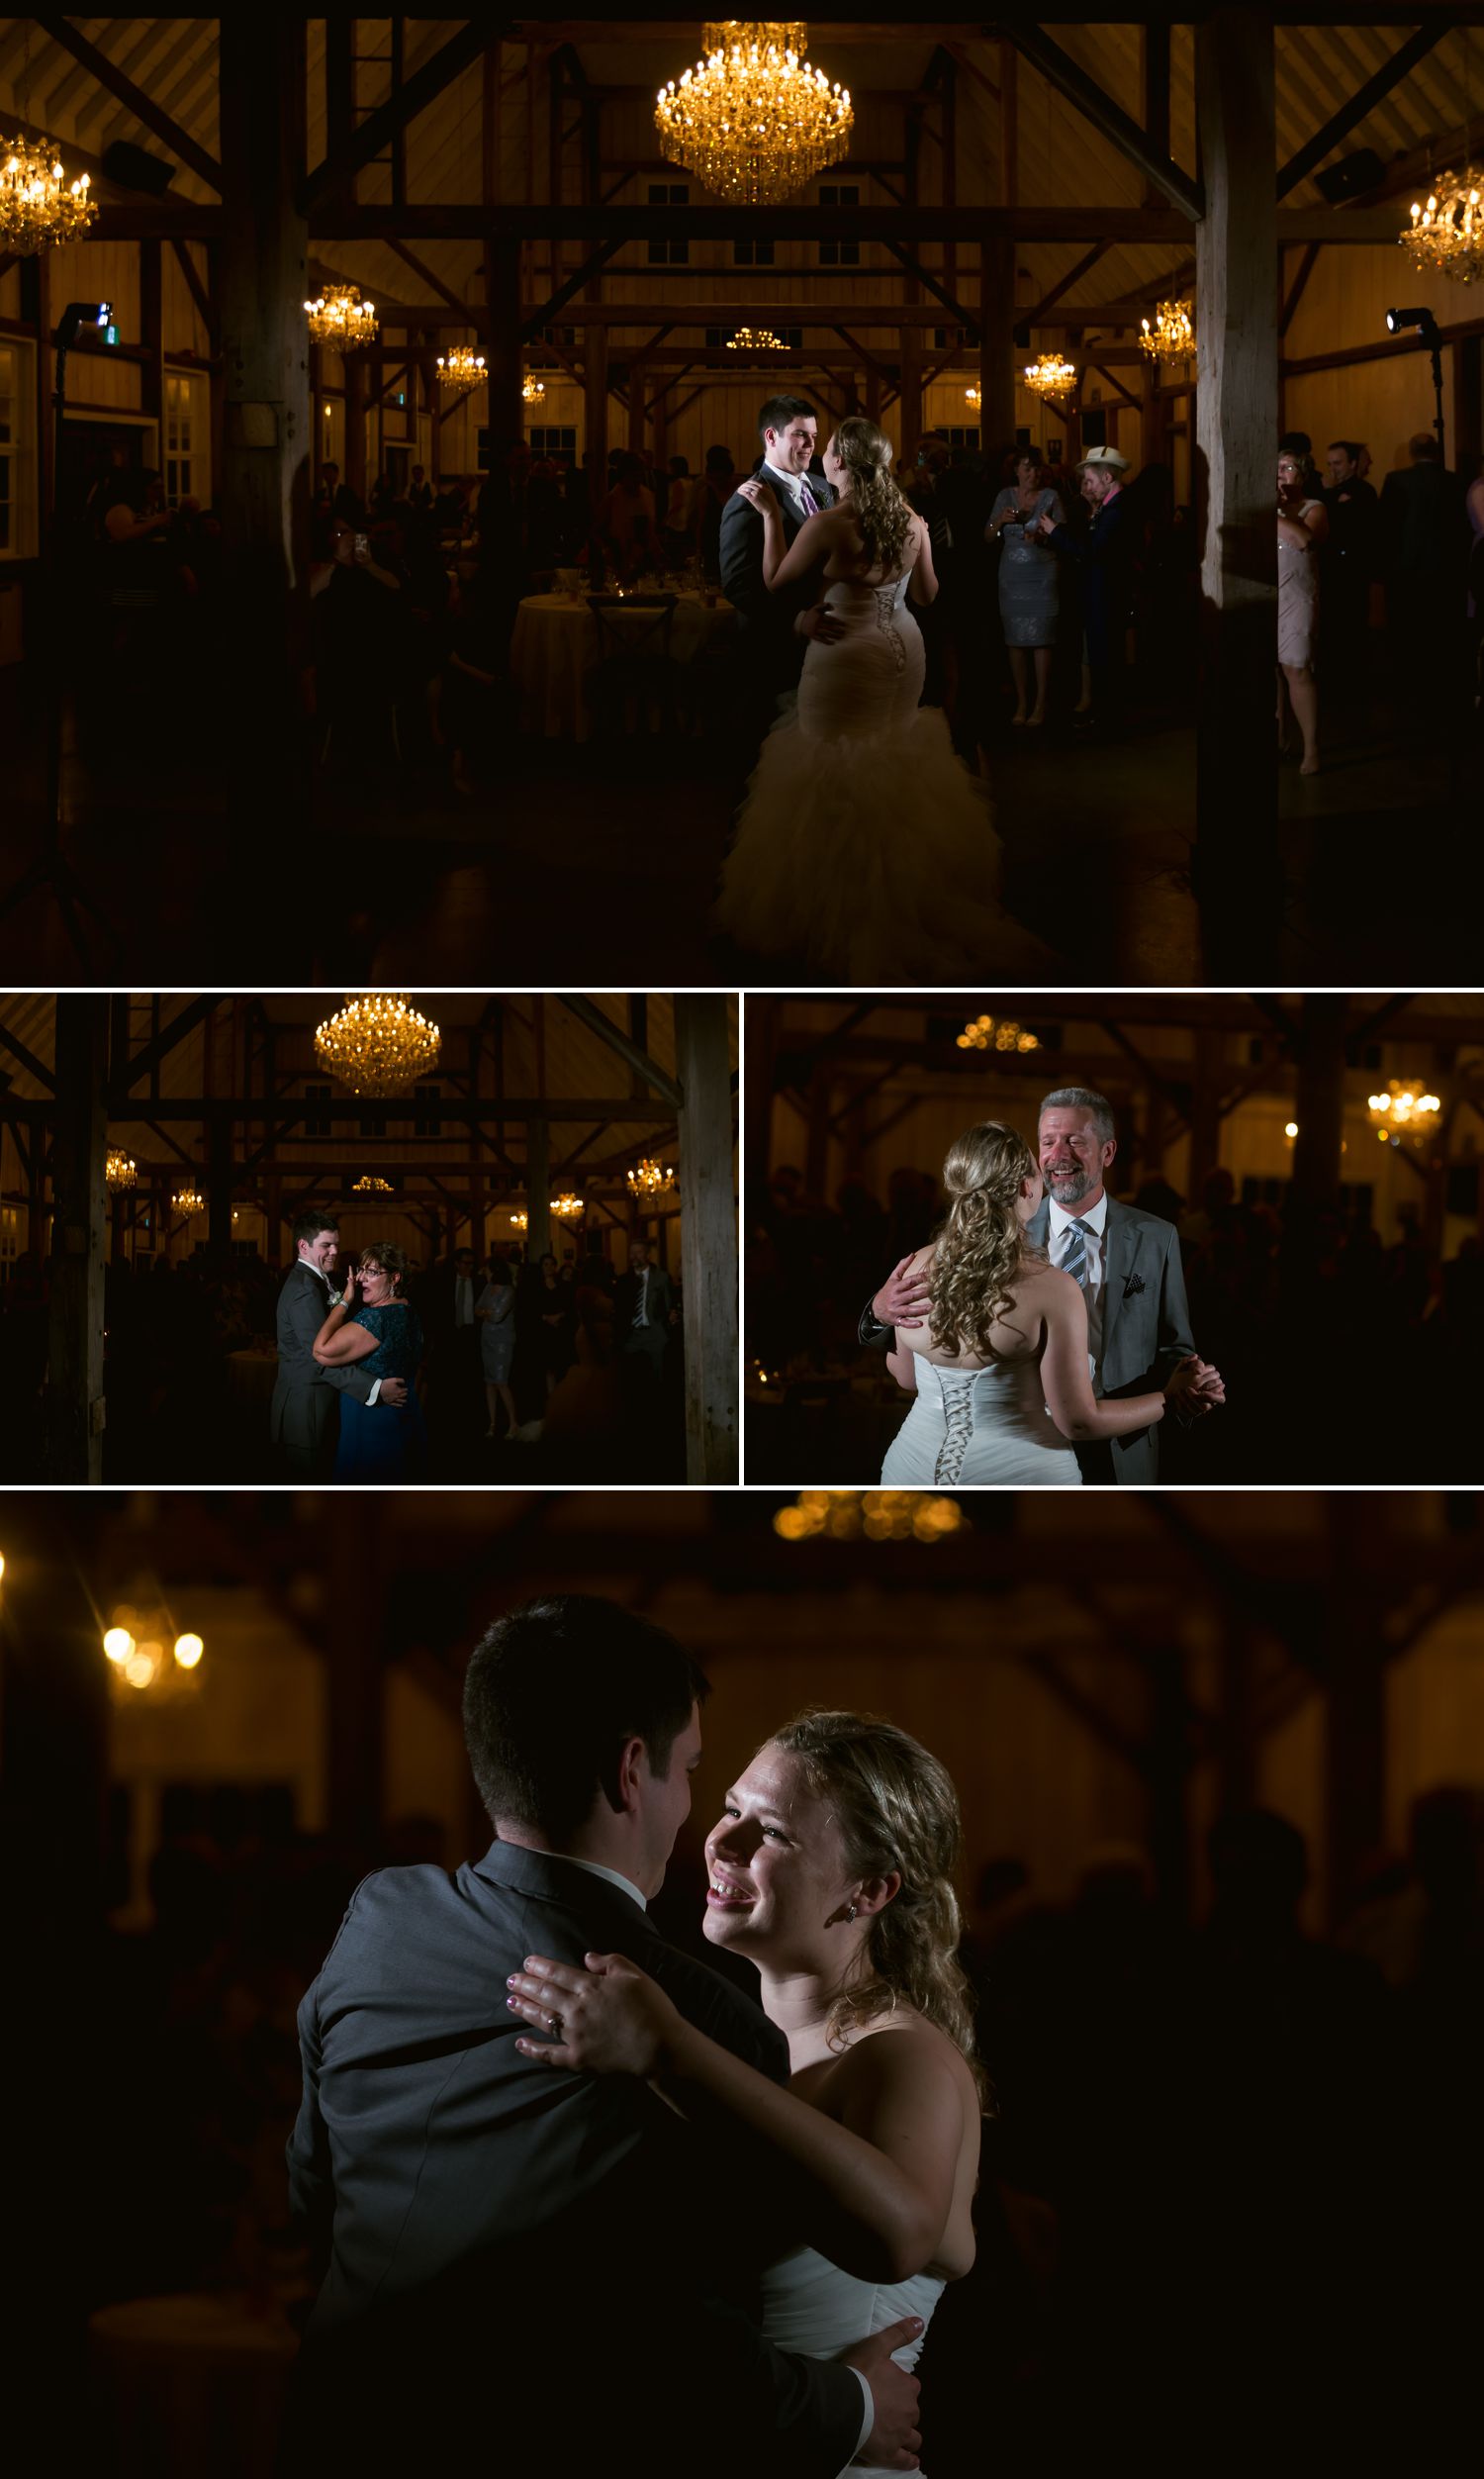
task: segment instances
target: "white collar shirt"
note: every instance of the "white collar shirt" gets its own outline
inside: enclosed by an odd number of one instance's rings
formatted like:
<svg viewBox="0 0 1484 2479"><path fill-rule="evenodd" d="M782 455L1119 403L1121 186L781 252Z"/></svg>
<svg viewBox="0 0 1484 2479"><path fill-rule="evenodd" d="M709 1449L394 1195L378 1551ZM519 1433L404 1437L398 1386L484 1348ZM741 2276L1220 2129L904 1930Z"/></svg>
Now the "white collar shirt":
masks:
<svg viewBox="0 0 1484 2479"><path fill-rule="evenodd" d="M1087 1310L1089 1374L1095 1385L1102 1354L1103 1308L1106 1279L1106 1228L1109 1200L1105 1191L1094 1206L1080 1216L1067 1212L1053 1197L1049 1202L1048 1250L1052 1266L1062 1268L1067 1251L1067 1232L1075 1225L1085 1234L1087 1277L1083 1291Z"/></svg>

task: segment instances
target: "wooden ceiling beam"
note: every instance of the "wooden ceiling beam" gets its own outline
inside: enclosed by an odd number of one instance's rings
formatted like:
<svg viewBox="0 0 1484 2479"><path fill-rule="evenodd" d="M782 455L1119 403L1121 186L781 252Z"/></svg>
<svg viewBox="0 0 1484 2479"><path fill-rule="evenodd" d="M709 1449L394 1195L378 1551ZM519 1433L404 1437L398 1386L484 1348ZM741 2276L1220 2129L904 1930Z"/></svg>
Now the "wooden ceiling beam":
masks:
<svg viewBox="0 0 1484 2479"><path fill-rule="evenodd" d="M1203 188L1150 142L1147 134L1068 53L1037 25L1012 19L996 24L994 32L1003 35L1026 60L1104 137L1144 174L1147 182L1187 218L1198 222L1206 212Z"/></svg>
<svg viewBox="0 0 1484 2479"><path fill-rule="evenodd" d="M1450 13L1442 13L1432 23L1421 25L1382 66L1351 96L1276 173L1276 196L1278 201L1307 177L1410 72L1434 48L1454 21Z"/></svg>
<svg viewBox="0 0 1484 2479"><path fill-rule="evenodd" d="M105 90L177 156L179 160L220 195L223 188L222 165L103 52L63 17L46 14L36 21L49 38L88 70Z"/></svg>
<svg viewBox="0 0 1484 2479"><path fill-rule="evenodd" d="M433 101L507 31L495 21L471 20L414 72L388 101L371 112L343 143L333 148L309 175L304 185L303 203L310 210L347 188L357 171L383 152L395 136Z"/></svg>

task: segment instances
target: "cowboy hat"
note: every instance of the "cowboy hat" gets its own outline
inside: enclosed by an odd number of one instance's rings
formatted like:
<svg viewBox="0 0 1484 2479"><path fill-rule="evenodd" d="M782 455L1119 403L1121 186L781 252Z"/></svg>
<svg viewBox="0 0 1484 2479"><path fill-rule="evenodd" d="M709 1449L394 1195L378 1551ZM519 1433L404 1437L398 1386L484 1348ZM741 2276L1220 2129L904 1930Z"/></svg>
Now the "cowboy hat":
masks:
<svg viewBox="0 0 1484 2479"><path fill-rule="evenodd" d="M1078 473L1088 469L1105 471L1112 470L1122 474L1129 470L1130 460L1114 447L1106 445L1094 446L1077 464L1075 469Z"/></svg>

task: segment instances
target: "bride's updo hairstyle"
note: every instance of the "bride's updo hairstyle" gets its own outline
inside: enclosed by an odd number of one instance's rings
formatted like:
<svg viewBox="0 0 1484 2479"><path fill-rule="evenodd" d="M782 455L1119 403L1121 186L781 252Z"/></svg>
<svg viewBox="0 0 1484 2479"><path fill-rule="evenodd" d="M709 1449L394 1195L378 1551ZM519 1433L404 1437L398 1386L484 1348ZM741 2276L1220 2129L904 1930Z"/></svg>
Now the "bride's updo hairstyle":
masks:
<svg viewBox="0 0 1484 2479"><path fill-rule="evenodd" d="M843 2047L853 2031L903 2005L944 2030L968 2061L982 2092L986 2083L976 2057L969 1982L957 1958L962 1919L951 1876L961 1857L962 1836L958 1797L948 1772L935 1757L900 1729L874 1715L808 1708L768 1743L794 1761L809 1791L827 1805L838 1829L848 1873L868 1877L899 1872L899 1891L873 1919L854 1973L835 1998L827 2027L831 2047Z"/></svg>
<svg viewBox="0 0 1484 2479"><path fill-rule="evenodd" d="M898 563L910 530L912 513L892 477L892 450L888 438L875 424L863 417L853 416L840 421L834 434L835 454L851 477L851 505L858 517L871 562L888 571Z"/></svg>
<svg viewBox="0 0 1484 2479"><path fill-rule="evenodd" d="M993 1359L989 1335L995 1320L1014 1305L1013 1280L1035 1251L1029 1248L1015 1207L1022 1181L1037 1176L1038 1163L1018 1131L1002 1123L986 1122L968 1129L951 1147L942 1174L950 1210L938 1238L930 1273L930 1332L933 1343L942 1349Z"/></svg>

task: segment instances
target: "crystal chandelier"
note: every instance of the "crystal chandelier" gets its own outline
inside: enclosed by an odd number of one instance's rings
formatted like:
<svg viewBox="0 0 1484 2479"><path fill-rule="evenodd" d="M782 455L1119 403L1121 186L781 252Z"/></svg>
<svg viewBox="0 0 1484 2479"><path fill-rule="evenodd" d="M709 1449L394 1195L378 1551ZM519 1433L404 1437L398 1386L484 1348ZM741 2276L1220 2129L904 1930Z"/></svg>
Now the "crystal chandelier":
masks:
<svg viewBox="0 0 1484 2479"><path fill-rule="evenodd" d="M965 403L974 411L978 412L981 408L981 390L979 386L974 385L965 389Z"/></svg>
<svg viewBox="0 0 1484 2479"><path fill-rule="evenodd" d="M529 1219L527 1211L511 1211L509 1216L510 1223L515 1230L522 1233L528 1230Z"/></svg>
<svg viewBox="0 0 1484 2479"><path fill-rule="evenodd" d="M137 1163L121 1150L111 1149L107 1153L105 1167L105 1181L108 1189L115 1192L135 1188L137 1182Z"/></svg>
<svg viewBox="0 0 1484 2479"><path fill-rule="evenodd" d="M728 338L727 349L744 352L753 351L780 351L785 349L783 340L769 329L755 329L745 326L740 328Z"/></svg>
<svg viewBox="0 0 1484 2479"><path fill-rule="evenodd" d="M973 1049L1027 1054L1041 1048L1039 1038L1012 1019L998 1019L984 1013L967 1024L956 1040L956 1046L963 1050Z"/></svg>
<svg viewBox="0 0 1484 2479"><path fill-rule="evenodd" d="M412 1008L410 994L379 992L348 997L342 1009L316 1028L315 1053L322 1067L340 1078L353 1095L380 1097L405 1093L437 1065L442 1040L438 1026Z"/></svg>
<svg viewBox="0 0 1484 2479"><path fill-rule="evenodd" d="M486 358L468 345L451 346L447 355L437 356L437 366L442 386L458 395L466 395L479 387L486 378Z"/></svg>
<svg viewBox="0 0 1484 2479"><path fill-rule="evenodd" d="M522 401L531 404L540 404L544 402L545 394L544 383L527 372L522 381Z"/></svg>
<svg viewBox="0 0 1484 2479"><path fill-rule="evenodd" d="M662 1165L649 1158L644 1158L635 1169L630 1169L626 1175L626 1183L635 1197L654 1196L674 1190L676 1186L676 1171L671 1167Z"/></svg>
<svg viewBox="0 0 1484 2479"><path fill-rule="evenodd" d="M1414 201L1410 208L1410 223L1399 236L1399 242L1419 273L1438 270L1464 285L1484 276L1484 207L1480 207L1484 186L1484 170L1469 163L1457 175L1442 175L1425 203Z"/></svg>
<svg viewBox="0 0 1484 2479"><path fill-rule="evenodd" d="M581 1219L585 1210L584 1200L568 1191L550 1200L550 1213L564 1222L572 1222Z"/></svg>
<svg viewBox="0 0 1484 2479"><path fill-rule="evenodd" d="M1422 1089L1418 1083L1391 1078L1385 1090L1373 1094L1366 1098L1371 1122L1382 1142L1400 1143L1403 1136L1425 1137L1437 1123L1441 1106L1440 1097Z"/></svg>
<svg viewBox="0 0 1484 2479"><path fill-rule="evenodd" d="M718 21L703 24L704 60L659 90L655 122L664 155L693 172L718 198L751 205L778 203L795 194L811 177L843 156L855 121L849 93L804 61L809 36L804 21Z"/></svg>
<svg viewBox="0 0 1484 2479"><path fill-rule="evenodd" d="M112 1611L110 1623L101 1640L116 1691L127 1699L130 1692L169 1695L195 1689L205 1647L199 1633L177 1633L167 1610L157 1596L139 1603L122 1602Z"/></svg>
<svg viewBox="0 0 1484 2479"><path fill-rule="evenodd" d="M824 1537L837 1540L915 1541L929 1545L965 1528L968 1520L956 1499L918 1490L805 1490L773 1517L773 1529L784 1541L796 1542Z"/></svg>
<svg viewBox="0 0 1484 2479"><path fill-rule="evenodd" d="M1069 395L1075 384L1076 367L1054 350L1042 354L1034 363L1025 367L1023 374L1026 386L1034 393L1049 401Z"/></svg>
<svg viewBox="0 0 1484 2479"><path fill-rule="evenodd" d="M173 1193L171 1199L172 1210L187 1218L195 1217L205 1210L205 1198L194 1187L187 1185Z"/></svg>
<svg viewBox="0 0 1484 2479"><path fill-rule="evenodd" d="M304 303L311 336L317 341L340 352L372 342L379 331L373 303L362 300L358 287L353 284L333 284L325 287L318 299Z"/></svg>
<svg viewBox="0 0 1484 2479"><path fill-rule="evenodd" d="M18 136L11 143L5 161L0 166L0 250L24 257L83 238L99 211L89 196L90 176L83 172L68 184L64 167L53 146L31 143Z"/></svg>
<svg viewBox="0 0 1484 2479"><path fill-rule="evenodd" d="M1140 346L1154 361L1187 358L1195 351L1195 334L1188 309L1182 303L1161 301L1158 305L1153 325L1148 317L1143 319Z"/></svg>
<svg viewBox="0 0 1484 2479"><path fill-rule="evenodd" d="M393 1193L391 1183L377 1175L362 1175L353 1185L352 1193Z"/></svg>

